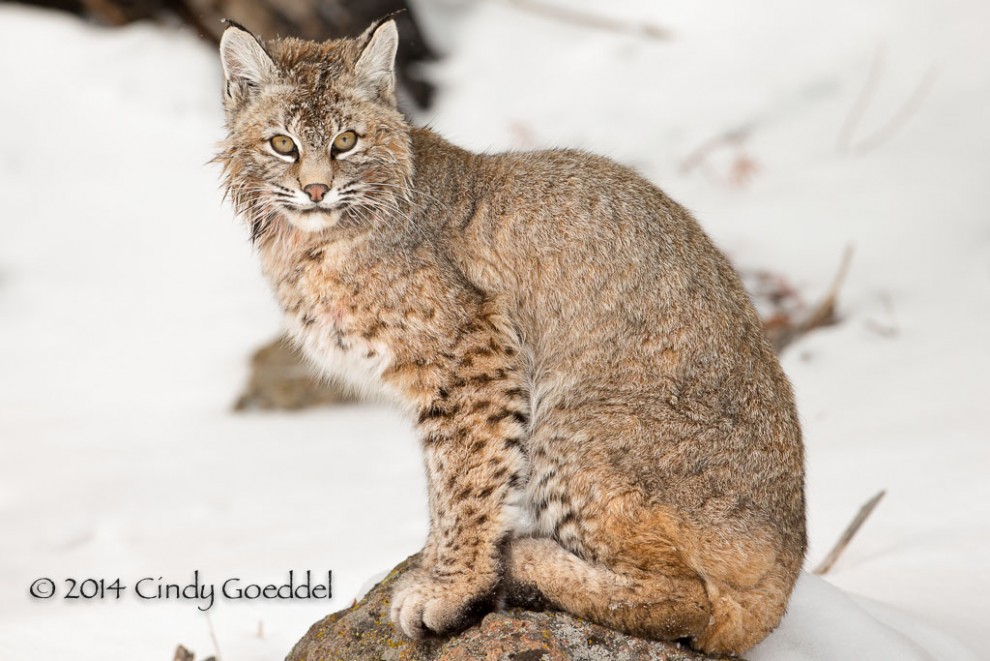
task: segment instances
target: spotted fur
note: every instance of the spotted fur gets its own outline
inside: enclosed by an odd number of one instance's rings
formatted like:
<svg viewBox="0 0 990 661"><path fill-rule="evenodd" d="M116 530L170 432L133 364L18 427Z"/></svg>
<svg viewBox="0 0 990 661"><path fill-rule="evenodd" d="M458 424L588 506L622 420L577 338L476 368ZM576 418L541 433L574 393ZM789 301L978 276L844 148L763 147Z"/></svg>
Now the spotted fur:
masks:
<svg viewBox="0 0 990 661"><path fill-rule="evenodd" d="M484 608L537 595L551 605L626 632L659 639L685 639L707 652L742 653L768 634L781 618L805 551L803 452L792 393L736 275L687 212L638 175L606 159L575 151L478 155L453 146L429 130L411 127L395 107L393 60L398 36L388 20L355 39L316 43L287 38L263 43L236 25L226 31L221 46L228 136L220 154L227 190L255 240L261 263L296 340L316 364L345 377L355 388L392 398L409 413L422 441L429 483L430 529L420 566L397 587L392 600L392 621L409 636L451 632L466 625ZM282 158L268 147L273 135L288 135L298 146L297 158ZM332 141L344 130L360 136L353 151L335 153ZM328 192L316 203L303 193L309 184L323 184Z"/></svg>

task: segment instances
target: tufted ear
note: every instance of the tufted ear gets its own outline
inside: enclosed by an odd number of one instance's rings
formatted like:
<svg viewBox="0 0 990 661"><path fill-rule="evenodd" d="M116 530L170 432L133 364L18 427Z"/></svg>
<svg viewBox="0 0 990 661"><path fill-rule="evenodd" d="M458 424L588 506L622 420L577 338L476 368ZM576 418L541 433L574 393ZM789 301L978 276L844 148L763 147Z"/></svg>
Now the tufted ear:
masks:
<svg viewBox="0 0 990 661"><path fill-rule="evenodd" d="M220 51L225 80L225 95L227 99L233 100L257 90L262 85L275 79L276 66L260 42L255 36L238 24L227 20L228 26L222 36L220 43Z"/></svg>
<svg viewBox="0 0 990 661"><path fill-rule="evenodd" d="M394 20L390 19L371 26L358 40L365 44L355 68L358 89L370 100L380 100L394 106L396 102L395 97L395 58L398 46L398 31Z"/></svg>

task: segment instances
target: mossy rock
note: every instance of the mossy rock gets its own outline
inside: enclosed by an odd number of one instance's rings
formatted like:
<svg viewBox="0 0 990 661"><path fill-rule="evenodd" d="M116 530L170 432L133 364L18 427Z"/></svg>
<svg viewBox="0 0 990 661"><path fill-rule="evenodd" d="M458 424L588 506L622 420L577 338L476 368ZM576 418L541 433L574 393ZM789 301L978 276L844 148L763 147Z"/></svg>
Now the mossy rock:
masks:
<svg viewBox="0 0 990 661"><path fill-rule="evenodd" d="M605 661L690 661L712 658L677 645L632 637L579 619L565 613L550 611L537 612L514 608L488 614L478 623L452 637L413 641L394 628L389 618L391 593L396 580L417 562L414 555L399 565L360 601L349 608L329 615L312 626L305 636L294 646L286 661Z"/></svg>

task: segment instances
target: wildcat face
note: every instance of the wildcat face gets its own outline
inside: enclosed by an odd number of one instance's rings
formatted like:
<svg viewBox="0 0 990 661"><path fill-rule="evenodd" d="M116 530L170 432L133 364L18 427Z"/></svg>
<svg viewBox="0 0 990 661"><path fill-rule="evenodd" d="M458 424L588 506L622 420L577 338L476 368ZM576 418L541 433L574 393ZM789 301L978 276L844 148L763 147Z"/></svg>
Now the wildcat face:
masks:
<svg viewBox="0 0 990 661"><path fill-rule="evenodd" d="M344 223L372 222L400 209L411 188L412 166L409 127L396 108L393 64L398 35L393 21L372 27L359 38L316 43L287 38L263 44L239 25L227 29L220 44L225 78L224 103L228 132L217 160L223 164L226 183L238 212L251 223L252 239L261 241L288 230L287 224L305 232L320 232Z"/></svg>

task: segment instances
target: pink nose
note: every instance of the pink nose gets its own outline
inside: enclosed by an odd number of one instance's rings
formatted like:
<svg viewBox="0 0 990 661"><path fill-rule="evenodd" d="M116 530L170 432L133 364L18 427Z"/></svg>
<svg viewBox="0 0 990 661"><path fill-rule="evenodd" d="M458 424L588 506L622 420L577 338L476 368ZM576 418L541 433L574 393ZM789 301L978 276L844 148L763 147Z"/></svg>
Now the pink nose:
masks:
<svg viewBox="0 0 990 661"><path fill-rule="evenodd" d="M313 184L309 184L303 187L303 191L308 195L312 202L316 202L317 203L322 201L325 195L330 190L327 185L319 183L315 183Z"/></svg>

